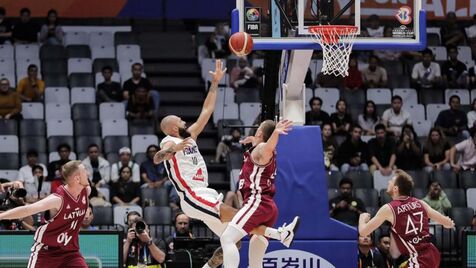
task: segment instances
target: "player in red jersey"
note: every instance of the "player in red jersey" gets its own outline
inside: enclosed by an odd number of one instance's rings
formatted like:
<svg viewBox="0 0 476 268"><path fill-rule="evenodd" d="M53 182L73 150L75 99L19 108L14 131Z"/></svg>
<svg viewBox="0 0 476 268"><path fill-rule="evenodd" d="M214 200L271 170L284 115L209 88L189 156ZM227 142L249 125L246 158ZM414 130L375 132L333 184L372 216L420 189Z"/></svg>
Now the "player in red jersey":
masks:
<svg viewBox="0 0 476 268"><path fill-rule="evenodd" d="M88 267L84 259L79 252L79 246L78 235L86 212L88 207L88 199L91 189L89 185L87 171L80 161L71 161L62 166L62 173L65 180L66 184L59 187L56 192L50 195L44 199L32 204L12 209L0 214L0 220L5 219L17 219L36 214L50 209L51 219L37 229L34 238L35 242L31 250L31 254L27 268L61 268L65 267L76 268L86 268Z"/></svg>
<svg viewBox="0 0 476 268"><path fill-rule="evenodd" d="M275 150L280 135L286 135L291 129L292 122L288 120L279 121L276 125L272 120L267 120L261 123L254 137L247 137L242 143L247 144L251 143L253 147L244 153L244 160L240 174L239 185L239 190L243 198L243 205L230 222L220 238L224 256L224 267L231 268L238 267L240 260L239 252L236 243L243 237L251 232L256 227L261 225L268 226L273 226L276 221L278 213L277 207L273 199L275 192L275 186L274 181L276 174L276 155ZM268 245L268 240L263 236L268 236L265 229L265 233L258 235L255 233L250 240L249 251L249 268L262 267L263 258ZM289 226L293 226L293 231L288 234L294 236L296 230L299 224L299 217L295 217ZM284 245L289 247L293 238L286 240L290 242Z"/></svg>
<svg viewBox="0 0 476 268"><path fill-rule="evenodd" d="M392 224L391 233L391 243L390 252L392 257L396 258L401 254L409 257L405 267L426 268L432 268L439 267L440 259L440 254L436 247L430 242L429 219L433 220L447 228L454 228L454 223L452 219L439 213L433 209L425 202L411 196L414 184L411 176L401 170L397 170L394 177L389 181L387 191L393 200L380 208L375 217L371 219L370 213L361 213L359 221L359 232L361 236L365 236L371 233L387 220Z"/></svg>

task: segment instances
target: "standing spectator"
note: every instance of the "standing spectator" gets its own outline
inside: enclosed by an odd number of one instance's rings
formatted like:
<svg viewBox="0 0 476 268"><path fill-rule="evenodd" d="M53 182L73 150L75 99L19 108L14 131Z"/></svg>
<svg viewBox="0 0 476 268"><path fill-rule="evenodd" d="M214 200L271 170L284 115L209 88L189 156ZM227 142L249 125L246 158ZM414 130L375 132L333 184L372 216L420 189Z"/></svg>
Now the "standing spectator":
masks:
<svg viewBox="0 0 476 268"><path fill-rule="evenodd" d="M363 136L364 135L372 136L375 135L374 129L376 125L380 123L381 119L380 118L377 114L376 106L374 102L370 100L365 104L363 113L358 116L358 123L362 128L363 132Z"/></svg>
<svg viewBox="0 0 476 268"><path fill-rule="evenodd" d="M383 123L387 129L388 132L396 137L400 136L403 126L407 125L411 125L412 123L410 115L406 110L402 108L402 99L399 95L392 96L392 107L388 109L383 113L382 120Z"/></svg>
<svg viewBox="0 0 476 268"><path fill-rule="evenodd" d="M227 159L228 154L232 151L242 151L243 147L241 143L240 142L242 137L241 130L238 128L235 128L231 129L230 135L223 135L221 140L216 149L216 152L215 157L212 161L212 163L216 163L225 162Z"/></svg>
<svg viewBox="0 0 476 268"><path fill-rule="evenodd" d="M467 130L467 117L465 113L460 109L460 97L456 95L452 95L449 99L449 103L450 109L444 110L439 113L437 118L435 122L435 126L438 126L442 128L443 132L446 136L453 137L460 137L465 138L469 137L469 133Z"/></svg>
<svg viewBox="0 0 476 268"><path fill-rule="evenodd" d="M345 100L341 99L336 102L336 112L331 115L330 117L330 121L332 124L333 131L335 135L347 136L351 125L352 124L352 120L351 116L347 112L347 104Z"/></svg>
<svg viewBox="0 0 476 268"><path fill-rule="evenodd" d="M362 212L366 212L364 202L360 199L352 196L353 183L351 179L345 177L340 180L339 185L340 195L330 200L329 203L330 216L335 219L342 222L353 226L357 226L358 222L359 216Z"/></svg>
<svg viewBox="0 0 476 268"><path fill-rule="evenodd" d="M98 144L92 144L88 146L88 155L82 162L88 172L90 183L91 181L92 185L98 188L108 184L110 180L110 165L107 160L100 156L100 150Z"/></svg>
<svg viewBox="0 0 476 268"><path fill-rule="evenodd" d="M444 135L440 128L432 128L429 133L427 140L423 149L423 158L425 165L424 169L429 173L435 170L449 170L451 169L449 153L451 146L447 140L446 140Z"/></svg>
<svg viewBox="0 0 476 268"><path fill-rule="evenodd" d="M123 93L120 82L112 81L113 70L111 66L104 66L102 69L102 75L104 79L104 82L99 83L97 87L97 95L99 103L106 102L119 102L123 101Z"/></svg>
<svg viewBox="0 0 476 268"><path fill-rule="evenodd" d="M467 123L468 129L470 129L474 127L474 123L476 122L476 98L474 99L473 100L471 106L471 112L470 110L467 114Z"/></svg>
<svg viewBox="0 0 476 268"><path fill-rule="evenodd" d="M381 233L378 239L377 248L378 251L382 257L383 263L384 261L384 266L382 266L386 268L390 268L394 267L393 264L394 262L392 257L390 253L390 243L391 241L389 233Z"/></svg>
<svg viewBox="0 0 476 268"><path fill-rule="evenodd" d="M384 67L379 66L379 59L378 57L374 55L370 55L369 58L369 64L367 68L362 71L363 78L364 82L364 86L367 88L377 88L386 87L387 85L388 78L387 77L387 72Z"/></svg>
<svg viewBox="0 0 476 268"><path fill-rule="evenodd" d="M369 37L383 37L384 35L384 26L381 26L379 15L373 14L369 16L367 20L368 26L366 29L367 33L368 33Z"/></svg>
<svg viewBox="0 0 476 268"><path fill-rule="evenodd" d="M323 124L331 122L330 121L330 117L328 113L322 110L322 99L318 97L314 97L310 99L309 104L311 108L311 110L306 112L305 115L305 125L318 125L322 128Z"/></svg>
<svg viewBox="0 0 476 268"><path fill-rule="evenodd" d="M332 127L329 123L325 123L322 127L322 139L323 147L324 159L325 169L327 170L334 171L338 171L339 169L335 164L334 157L335 157L338 146L338 145L333 135L332 128Z"/></svg>
<svg viewBox="0 0 476 268"><path fill-rule="evenodd" d="M34 43L38 41L38 36L39 29L37 24L31 21L31 11L27 8L22 8L20 11L20 22L14 25L12 32L12 37L17 44L23 44Z"/></svg>
<svg viewBox="0 0 476 268"><path fill-rule="evenodd" d="M38 152L35 150L29 150L26 155L27 159L27 165L24 166L19 169L18 180L22 182L23 184L32 183L34 182L34 177L32 169L33 167L38 165L42 167L43 168L43 172L42 176L47 177L48 173L46 167L43 163L39 163L38 160Z"/></svg>
<svg viewBox="0 0 476 268"><path fill-rule="evenodd" d="M34 64L30 64L27 69L27 74L28 76L20 80L17 87L17 91L20 97L23 102L39 102L43 101L44 93L45 89L45 85L44 81L38 78L38 67Z"/></svg>
<svg viewBox="0 0 476 268"><path fill-rule="evenodd" d="M358 61L356 57L351 57L349 60L349 66L348 71L349 75L344 78L343 86L345 90L354 91L361 90L363 86L363 77L362 73L358 68Z"/></svg>
<svg viewBox="0 0 476 268"><path fill-rule="evenodd" d="M375 128L376 137L370 140L368 144L370 157L372 164L370 167L370 171L373 175L374 170L379 170L383 176L389 176L395 168L396 155L395 152L396 152L395 139L387 136L384 124L377 124Z"/></svg>
<svg viewBox="0 0 476 268"><path fill-rule="evenodd" d="M444 215L447 215L448 210L453 206L445 193L441 188L441 186L439 182L435 181L430 181L428 185L428 192L426 196L421 200L425 201L432 208L440 213Z"/></svg>
<svg viewBox="0 0 476 268"><path fill-rule="evenodd" d="M453 146L450 150L450 162L452 167L455 172L459 172L461 170L467 170L476 168L476 131L474 127L471 131L471 136L463 141ZM456 152L460 153L461 155L458 161L456 161Z"/></svg>
<svg viewBox="0 0 476 268"><path fill-rule="evenodd" d="M12 35L12 27L10 23L6 18L6 10L2 7L0 7L0 45L6 43L10 43L10 39Z"/></svg>
<svg viewBox="0 0 476 268"><path fill-rule="evenodd" d="M149 94L146 88L139 86L135 90L131 97L129 99L127 104L126 113L126 117L131 120L140 119L150 120L154 120L156 112L153 100Z"/></svg>
<svg viewBox="0 0 476 268"><path fill-rule="evenodd" d="M383 258L377 250L372 249L372 239L370 234L366 236L359 235L358 244L358 268L385 268L385 264Z"/></svg>
<svg viewBox="0 0 476 268"><path fill-rule="evenodd" d="M140 200L140 187L139 183L133 181L131 177L132 173L132 169L128 166L122 166L119 171L120 177L117 181L113 182L111 189L111 197L112 203L122 206L131 205L138 205Z"/></svg>
<svg viewBox="0 0 476 268"><path fill-rule="evenodd" d="M51 192L51 182L47 182L44 175L45 169L42 165L36 165L31 168L32 172L31 173L33 180L24 182L24 187L27 192L26 201L29 203L33 203L42 199L48 196Z"/></svg>
<svg viewBox="0 0 476 268"><path fill-rule="evenodd" d="M21 112L22 108L21 101L18 93L11 90L9 80L3 77L0 81L0 119L10 120L9 119L21 120L22 118Z"/></svg>
<svg viewBox="0 0 476 268"><path fill-rule="evenodd" d="M454 45L455 46L462 45L464 40L465 36L463 31L458 24L457 21L456 13L454 12L448 12L446 16L446 20L442 27L441 28L440 32L442 44L444 46Z"/></svg>
<svg viewBox="0 0 476 268"><path fill-rule="evenodd" d="M352 128L350 137L345 141L341 145L338 151L337 158L337 162L341 167L341 173L345 175L349 171L368 171L369 169L367 162L368 162L368 147L366 143L361 140L362 128L355 124Z"/></svg>
<svg viewBox="0 0 476 268"><path fill-rule="evenodd" d="M428 48L422 51L422 62L416 63L413 68L411 77L413 86L418 89L436 89L440 86L441 76L441 72L440 65L433 61L433 52Z"/></svg>
<svg viewBox="0 0 476 268"><path fill-rule="evenodd" d="M120 161L119 161L115 163L111 166L111 181L114 182L118 180L120 175L119 170L124 166L129 166L132 170L132 181L136 183L140 183L140 168L138 164L132 161L130 148L126 147L123 147L119 149L119 155Z"/></svg>
<svg viewBox="0 0 476 268"><path fill-rule="evenodd" d="M42 25L39 38L41 43L48 45L62 45L63 43L64 33L61 27L58 23L58 15L56 10L52 9L50 9L47 14L46 23L47 24Z"/></svg>
<svg viewBox="0 0 476 268"><path fill-rule="evenodd" d="M63 178L62 174L61 169L63 165L70 161L69 156L70 158L71 148L68 144L64 143L58 145L57 149L60 159L49 163L47 168L48 170L48 175L47 180L52 182L51 189L53 194L54 193L55 193L57 188L63 184Z"/></svg>
<svg viewBox="0 0 476 268"><path fill-rule="evenodd" d="M226 58L230 53L228 47L228 41L229 37L227 31L226 33L225 25L221 23L220 23L216 25L215 30L210 36L206 42L205 45L206 46L208 50L208 54L213 58Z"/></svg>
<svg viewBox="0 0 476 268"><path fill-rule="evenodd" d="M407 170L417 170L421 169L421 161L422 157L421 146L417 138L417 134L411 125L405 125L402 130L398 144L396 148L396 164L400 169Z"/></svg>
<svg viewBox="0 0 476 268"><path fill-rule="evenodd" d="M230 75L230 86L235 89L237 89L241 86L245 87L244 84L246 84L247 80L251 79L254 75L253 69L250 67L248 61L246 57L242 57L238 59L238 66L236 66L231 70Z"/></svg>
<svg viewBox="0 0 476 268"><path fill-rule="evenodd" d="M135 63L131 65L132 77L124 82L123 87L123 99L128 100L134 93L136 89L140 87L144 88L148 91L150 96L153 100L155 109L158 110L160 100L158 91L152 89L152 85L150 81L146 78L142 77L143 73L143 65L140 63Z"/></svg>
<svg viewBox="0 0 476 268"><path fill-rule="evenodd" d="M447 51L449 58L448 60L444 62L441 69L442 73L443 82L445 83L446 88L467 88L467 76L468 74L466 65L462 62L458 60L458 51L457 46L451 45L447 47Z"/></svg>

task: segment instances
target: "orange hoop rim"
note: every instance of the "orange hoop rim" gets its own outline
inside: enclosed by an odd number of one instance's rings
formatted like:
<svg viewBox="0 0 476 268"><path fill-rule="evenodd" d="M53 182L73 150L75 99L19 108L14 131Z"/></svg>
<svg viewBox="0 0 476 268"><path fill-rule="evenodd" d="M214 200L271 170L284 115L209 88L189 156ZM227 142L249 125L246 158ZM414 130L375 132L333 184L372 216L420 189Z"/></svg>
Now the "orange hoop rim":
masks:
<svg viewBox="0 0 476 268"><path fill-rule="evenodd" d="M358 27L350 25L315 25L308 27L309 32L313 34L317 42L321 42L325 44L330 43L339 42L341 36L345 37L355 37L355 35L358 31Z"/></svg>

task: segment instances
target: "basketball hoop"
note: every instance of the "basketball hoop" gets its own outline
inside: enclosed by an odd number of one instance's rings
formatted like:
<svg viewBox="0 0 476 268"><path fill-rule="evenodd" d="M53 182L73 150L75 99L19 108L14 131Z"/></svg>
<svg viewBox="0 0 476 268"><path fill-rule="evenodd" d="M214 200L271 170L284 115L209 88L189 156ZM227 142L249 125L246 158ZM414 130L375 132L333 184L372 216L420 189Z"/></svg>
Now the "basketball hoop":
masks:
<svg viewBox="0 0 476 268"><path fill-rule="evenodd" d="M341 76L343 77L348 76L348 64L354 41L357 35L358 27L347 25L319 25L315 26L310 26L309 31L312 35L313 40L322 47L323 55L323 62L322 73L329 75Z"/></svg>

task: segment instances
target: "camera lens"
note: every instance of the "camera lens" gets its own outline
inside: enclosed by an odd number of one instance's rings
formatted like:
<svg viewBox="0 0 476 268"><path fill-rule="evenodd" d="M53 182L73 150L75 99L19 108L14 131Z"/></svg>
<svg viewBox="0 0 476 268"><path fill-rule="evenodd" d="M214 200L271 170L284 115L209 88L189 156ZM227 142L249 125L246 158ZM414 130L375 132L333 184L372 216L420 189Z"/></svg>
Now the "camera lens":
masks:
<svg viewBox="0 0 476 268"><path fill-rule="evenodd" d="M12 191L12 195L17 198L22 198L26 196L27 192L24 188L19 188L17 189L16 189Z"/></svg>
<svg viewBox="0 0 476 268"><path fill-rule="evenodd" d="M146 226L145 222L141 221L138 221L135 226L135 230L137 234L139 234L143 233L146 227Z"/></svg>

